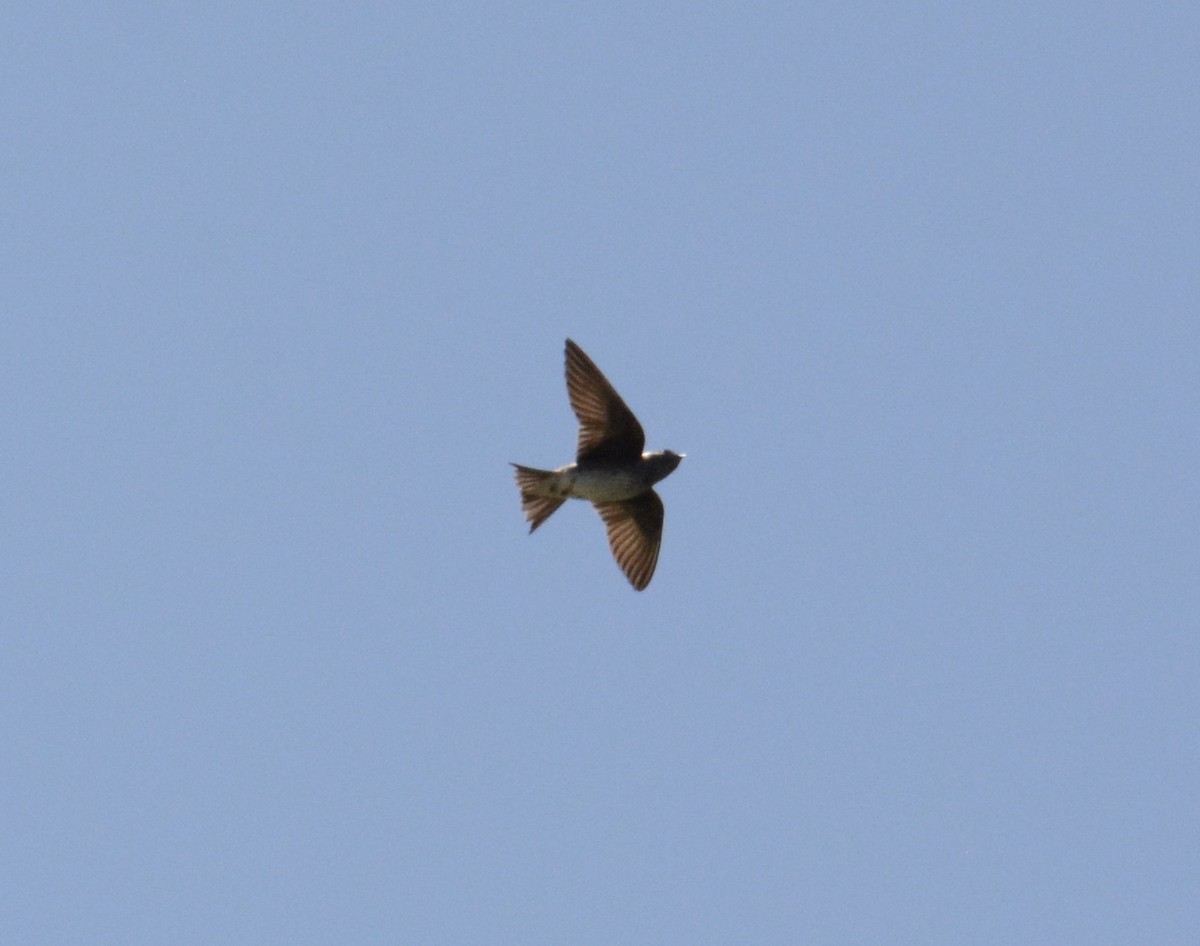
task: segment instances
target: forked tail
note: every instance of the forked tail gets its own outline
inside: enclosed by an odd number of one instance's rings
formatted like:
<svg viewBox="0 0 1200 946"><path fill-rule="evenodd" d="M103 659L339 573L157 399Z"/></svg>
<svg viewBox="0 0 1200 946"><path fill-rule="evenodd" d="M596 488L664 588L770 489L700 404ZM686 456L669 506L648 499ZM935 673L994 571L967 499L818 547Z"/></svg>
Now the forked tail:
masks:
<svg viewBox="0 0 1200 946"><path fill-rule="evenodd" d="M521 493L522 512L530 523L530 534L534 531L562 505L566 498L542 495L541 491L545 484L556 475L552 472L522 466L514 463L516 481Z"/></svg>

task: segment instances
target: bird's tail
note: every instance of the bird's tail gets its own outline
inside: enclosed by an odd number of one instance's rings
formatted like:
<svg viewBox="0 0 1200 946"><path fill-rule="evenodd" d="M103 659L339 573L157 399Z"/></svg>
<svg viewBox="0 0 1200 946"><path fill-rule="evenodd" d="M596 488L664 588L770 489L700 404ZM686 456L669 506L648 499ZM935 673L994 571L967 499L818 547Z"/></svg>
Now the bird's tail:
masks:
<svg viewBox="0 0 1200 946"><path fill-rule="evenodd" d="M522 510L530 524L530 534L534 531L562 505L566 498L545 495L543 491L546 484L554 478L556 473L527 467L516 464L510 464L516 469L515 478L521 493Z"/></svg>

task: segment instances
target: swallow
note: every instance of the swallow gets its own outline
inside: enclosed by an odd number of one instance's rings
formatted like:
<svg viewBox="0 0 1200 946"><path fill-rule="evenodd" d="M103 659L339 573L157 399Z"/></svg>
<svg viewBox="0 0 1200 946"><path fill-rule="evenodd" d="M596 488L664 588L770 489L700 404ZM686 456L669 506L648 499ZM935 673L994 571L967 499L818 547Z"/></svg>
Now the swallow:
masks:
<svg viewBox="0 0 1200 946"><path fill-rule="evenodd" d="M570 404L579 422L576 462L550 471L512 464L520 492L522 509L533 533L570 497L592 502L605 525L612 555L635 590L645 590L654 574L660 549L664 519L664 504L653 486L676 469L685 455L668 450L645 453L645 434L639 421L587 354L571 339L565 341L565 375Z"/></svg>

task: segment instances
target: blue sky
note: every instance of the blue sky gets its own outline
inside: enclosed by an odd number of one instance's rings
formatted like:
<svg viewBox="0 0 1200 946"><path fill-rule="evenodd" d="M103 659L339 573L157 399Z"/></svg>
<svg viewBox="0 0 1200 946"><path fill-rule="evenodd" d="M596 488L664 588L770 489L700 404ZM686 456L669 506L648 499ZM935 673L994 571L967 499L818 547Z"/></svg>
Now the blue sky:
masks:
<svg viewBox="0 0 1200 946"><path fill-rule="evenodd" d="M1200 937L1199 546L1200 133L1195 114L1200 13L1187 4L219 4L18 4L1 15L0 98L4 118L0 376L3 425L2 566L0 941L15 943L1193 943ZM561 374L564 337L582 344L640 417L651 447L689 455L660 489L668 513L657 577L642 595L627 587L590 508L573 502L529 537L507 461L547 467L570 461L576 433Z"/></svg>

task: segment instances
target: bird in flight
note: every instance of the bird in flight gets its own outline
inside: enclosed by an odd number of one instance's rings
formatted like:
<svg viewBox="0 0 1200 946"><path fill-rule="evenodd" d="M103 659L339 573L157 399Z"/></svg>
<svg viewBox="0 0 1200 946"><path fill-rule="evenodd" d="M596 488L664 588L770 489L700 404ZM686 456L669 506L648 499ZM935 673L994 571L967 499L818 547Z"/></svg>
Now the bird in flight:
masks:
<svg viewBox="0 0 1200 946"><path fill-rule="evenodd" d="M645 436L639 421L586 353L573 341L567 338L565 352L567 390L572 408L580 423L576 462L550 471L513 464L523 510L532 533L570 497L591 501L605 524L613 556L633 587L640 592L648 586L656 568L664 520L664 506L653 486L675 470L685 455L667 450L644 454Z"/></svg>

